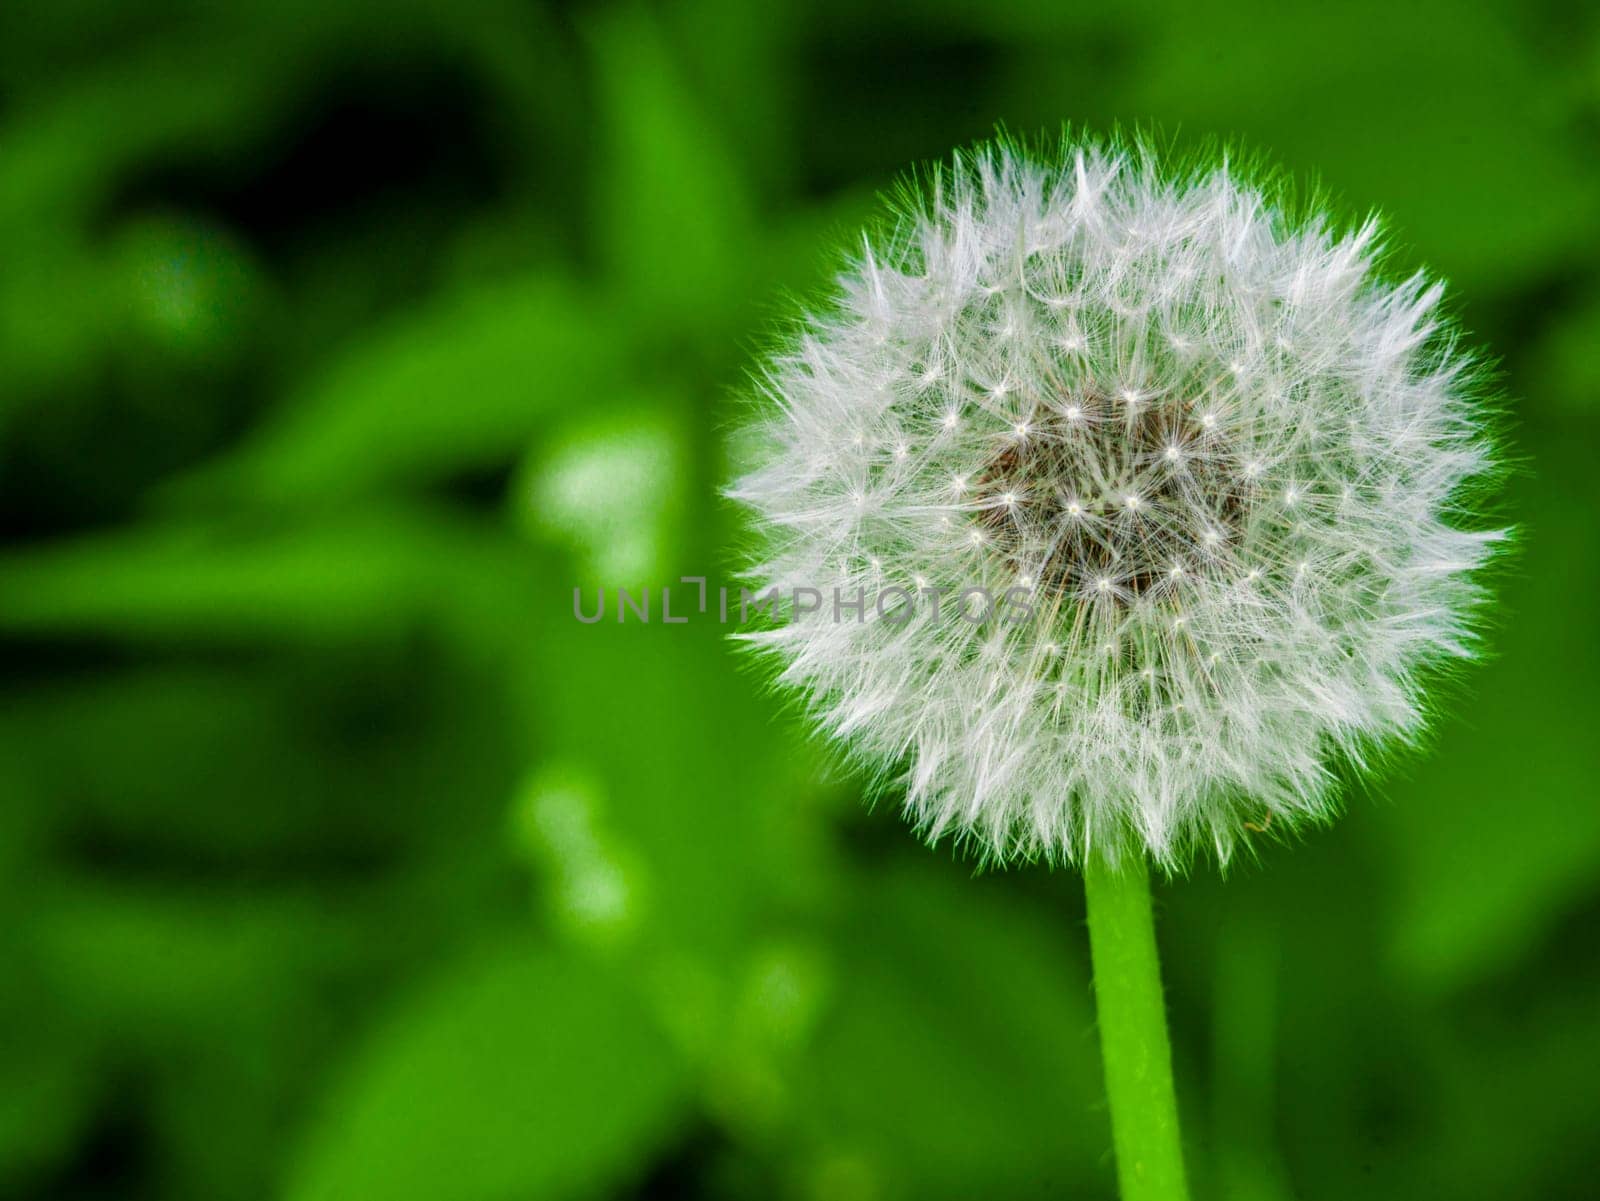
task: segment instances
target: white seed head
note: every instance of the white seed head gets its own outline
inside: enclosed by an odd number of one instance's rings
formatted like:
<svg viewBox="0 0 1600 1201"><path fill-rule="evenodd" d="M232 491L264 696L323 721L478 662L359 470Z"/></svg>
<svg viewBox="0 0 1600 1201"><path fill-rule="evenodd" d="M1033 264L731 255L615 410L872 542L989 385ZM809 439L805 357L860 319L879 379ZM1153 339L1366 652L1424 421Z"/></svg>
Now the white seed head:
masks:
<svg viewBox="0 0 1600 1201"><path fill-rule="evenodd" d="M1462 485L1492 467L1471 371L1437 310L1442 289L1419 275L1397 283L1379 273L1374 225L1339 235L1321 218L1295 222L1226 170L1173 176L1140 146L1068 145L1046 161L1000 145L958 159L842 274L836 300L810 317L766 372L770 406L755 422L760 459L731 492L754 510L769 553L752 571L761 587L874 588L870 562L928 589L1031 589L1026 620L974 623L919 608L914 621L795 619L747 636L778 658L781 680L805 691L823 728L904 790L906 813L928 838L954 835L992 859L1115 857L1139 848L1170 869L1205 851L1225 862L1252 830L1285 831L1332 814L1330 757L1363 761L1380 741L1415 734L1424 719L1420 669L1470 653L1474 579L1499 534L1462 526Z"/></svg>

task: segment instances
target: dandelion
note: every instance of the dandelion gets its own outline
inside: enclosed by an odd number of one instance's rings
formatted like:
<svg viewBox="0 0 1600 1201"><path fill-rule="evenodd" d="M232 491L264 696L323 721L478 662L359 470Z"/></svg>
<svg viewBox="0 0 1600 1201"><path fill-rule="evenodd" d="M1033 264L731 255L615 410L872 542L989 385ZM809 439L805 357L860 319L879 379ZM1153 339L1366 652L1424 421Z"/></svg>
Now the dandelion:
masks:
<svg viewBox="0 0 1600 1201"><path fill-rule="evenodd" d="M806 691L822 723L868 763L903 766L906 812L930 839L953 834L993 859L1113 860L1136 848L1170 869L1205 851L1226 862L1253 822L1281 832L1331 814L1331 754L1362 760L1382 740L1416 733L1425 713L1418 670L1471 651L1472 570L1488 556L1494 535L1458 525L1460 486L1490 466L1468 368L1438 316L1439 286L1419 276L1391 285L1377 273L1374 225L1337 237L1320 219L1296 226L1226 172L1169 180L1148 153L1088 146L1051 165L995 147L934 176L930 196L850 265L837 298L768 369L763 461L734 488L771 535L762 579L851 592L874 584L872 568L954 594L970 586L1000 591L1031 579L1034 621L1009 625L799 621L753 636L782 660L782 679ZM985 548L978 558L952 553L953 540Z"/></svg>
<svg viewBox="0 0 1600 1201"><path fill-rule="evenodd" d="M1224 863L1258 830L1280 835L1332 815L1334 759L1364 763L1380 745L1417 734L1427 713L1418 678L1430 667L1470 655L1478 569L1498 535L1464 524L1462 490L1492 467L1472 366L1439 312L1441 287L1420 274L1395 282L1382 273L1374 223L1341 234L1320 216L1296 220L1226 169L1174 173L1140 146L1081 144L1040 159L1007 145L988 146L933 174L882 237L863 240L832 299L767 366L754 466L731 491L754 511L768 551L753 572L765 585L855 589L916 579L951 597L975 586L999 595L1027 580L1027 621L797 619L750 635L808 700L822 728L903 792L906 815L929 840L950 836L992 861L1040 859L1082 865L1088 880L1098 988L1121 968L1104 965L1097 913L1118 956L1144 940L1153 977L1145 864L1177 871L1202 854Z"/></svg>

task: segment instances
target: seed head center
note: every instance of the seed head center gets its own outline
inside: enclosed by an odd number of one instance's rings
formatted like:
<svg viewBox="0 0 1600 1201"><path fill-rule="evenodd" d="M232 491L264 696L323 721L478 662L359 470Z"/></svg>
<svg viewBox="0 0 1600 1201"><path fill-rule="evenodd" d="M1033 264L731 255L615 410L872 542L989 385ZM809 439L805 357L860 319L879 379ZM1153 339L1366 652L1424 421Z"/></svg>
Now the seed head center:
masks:
<svg viewBox="0 0 1600 1201"><path fill-rule="evenodd" d="M1251 481L1237 469L1237 449L1212 411L1176 399L1130 405L1115 402L1116 394L1089 391L1067 398L1059 407L1017 423L1028 436L1005 438L974 481L974 493L985 501L976 511L983 544L1048 594L1127 604L1145 595L1174 593L1204 577L1242 533Z"/></svg>

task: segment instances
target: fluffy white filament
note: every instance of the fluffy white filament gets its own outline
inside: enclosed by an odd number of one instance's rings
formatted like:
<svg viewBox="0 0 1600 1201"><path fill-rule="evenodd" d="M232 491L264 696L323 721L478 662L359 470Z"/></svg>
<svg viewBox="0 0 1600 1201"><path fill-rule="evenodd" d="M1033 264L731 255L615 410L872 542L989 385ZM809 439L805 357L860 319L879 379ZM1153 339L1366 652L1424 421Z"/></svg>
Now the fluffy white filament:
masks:
<svg viewBox="0 0 1600 1201"><path fill-rule="evenodd" d="M1174 179L1143 149L1082 145L1043 161L1006 146L989 147L937 174L878 245L868 240L840 278L840 291L768 366L755 436L758 462L731 492L754 509L769 552L753 573L762 587L818 589L822 608L748 636L779 658L782 681L802 688L825 729L903 788L907 814L929 839L954 834L992 859L1114 857L1140 845L1169 868L1207 847L1224 862L1250 829L1284 830L1331 813L1329 755L1354 757L1421 726L1418 669L1470 650L1471 579L1497 535L1459 526L1460 486L1491 466L1468 370L1435 310L1442 290L1419 275L1396 285L1378 276L1374 225L1340 236L1319 219L1296 224L1225 170ZM966 621L952 602L963 589L1028 589L1027 620ZM871 598L895 586L919 593L914 620L885 620ZM869 598L864 615L833 610L835 593ZM943 612L934 620L923 590L944 590Z"/></svg>

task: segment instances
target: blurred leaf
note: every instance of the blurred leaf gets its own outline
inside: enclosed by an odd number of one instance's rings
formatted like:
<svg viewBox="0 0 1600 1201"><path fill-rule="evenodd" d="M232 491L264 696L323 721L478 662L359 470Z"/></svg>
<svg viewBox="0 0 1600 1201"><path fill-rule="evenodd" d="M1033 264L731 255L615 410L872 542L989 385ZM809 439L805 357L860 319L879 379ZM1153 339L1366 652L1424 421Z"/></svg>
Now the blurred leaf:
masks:
<svg viewBox="0 0 1600 1201"><path fill-rule="evenodd" d="M539 865L545 883L546 905L553 923L566 935L593 945L622 944L633 937L643 903L640 895L648 886L646 867L631 848L618 842L605 816L606 801L599 783L579 768L548 764L522 786L513 812L514 834L519 850Z"/></svg>
<svg viewBox="0 0 1600 1201"><path fill-rule="evenodd" d="M791 151L793 140L794 68L786 51L794 41L804 11L798 6L746 4L739 0L690 0L660 11L674 43L685 59L685 73L702 83L705 106L737 144L737 159L753 173L759 172L763 183L792 182L790 176L799 164Z"/></svg>
<svg viewBox="0 0 1600 1201"><path fill-rule="evenodd" d="M5 985L0 988L0 1027L11 1035L0 1040L0 1194L23 1196L29 1183L69 1155L89 1123L102 1092L104 1038L98 1029L81 1021L61 1003L63 994L42 978L33 961L31 931L10 904L5 911L5 932L0 934L6 965ZM23 903L32 909L33 896Z"/></svg>
<svg viewBox="0 0 1600 1201"><path fill-rule="evenodd" d="M10 425L31 395L43 395L48 387L75 389L89 383L114 329L114 296L105 292L103 272L79 252L42 237L34 244L7 256L0 277L0 362L9 386L0 391L0 435L10 435Z"/></svg>
<svg viewBox="0 0 1600 1201"><path fill-rule="evenodd" d="M518 518L530 531L574 551L578 568L576 579L587 586L632 584L668 578L669 564L681 561L690 451L685 433L664 410L645 409L570 422L532 454L514 491Z"/></svg>
<svg viewBox="0 0 1600 1201"><path fill-rule="evenodd" d="M1520 389L1531 409L1548 412L1559 409L1592 416L1600 413L1600 295L1575 304L1554 307L1543 337L1527 356L1527 379Z"/></svg>
<svg viewBox="0 0 1600 1201"><path fill-rule="evenodd" d="M627 990L579 956L537 950L513 942L454 966L447 976L411 999L360 1053L325 1105L323 1124L313 1129L285 1193L293 1201L369 1197L395 1201L497 1201L595 1195L636 1175L678 1122L685 1081L668 1043Z"/></svg>
<svg viewBox="0 0 1600 1201"><path fill-rule="evenodd" d="M61 1010L105 1042L99 1075L110 1120L147 1124L150 1153L162 1156L164 1195L230 1201L260 1196L261 1182L275 1174L287 1109L301 1101L305 1081L330 1051L325 988L337 975L332 966L360 959L363 946L344 913L330 915L308 889L281 894L166 883L118 882L65 872L49 886L35 930Z"/></svg>
<svg viewBox="0 0 1600 1201"><path fill-rule="evenodd" d="M1220 938L1210 968L1212 983L1210 1159L1218 1195L1233 1201L1286 1201L1295 1195L1285 1175L1275 1136L1274 1106L1277 1093L1276 1070L1280 1050L1276 1039L1281 933L1260 909L1234 905L1218 916L1229 921L1228 937Z"/></svg>
<svg viewBox="0 0 1600 1201"><path fill-rule="evenodd" d="M1600 568L1585 478L1594 438L1587 428L1569 424L1552 430L1537 469L1516 483L1513 513L1528 515L1522 548L1500 590L1505 613L1489 633L1490 663L1472 668L1464 683L1465 699L1446 698L1452 716L1425 757L1383 791L1392 801L1378 814L1394 860L1398 909L1391 952L1400 977L1427 990L1452 988L1505 961L1538 937L1544 926L1585 892L1600 869L1600 808L1590 802L1600 770L1600 749L1593 735L1598 713L1592 681L1600 671L1600 634L1590 622L1572 620L1571 598L1600 591Z"/></svg>
<svg viewBox="0 0 1600 1201"><path fill-rule="evenodd" d="M917 850L861 879L839 937L836 994L803 1065L796 1119L814 1145L824 1178L836 1173L856 1183L832 1191L816 1181L818 1196L995 1197L1076 1196L1110 1187L1109 1130L1105 1122L1084 939L1066 913L1051 915L1008 896L1010 881L1002 876L972 878L958 866L940 863Z"/></svg>
<svg viewBox="0 0 1600 1201"><path fill-rule="evenodd" d="M167 664L13 689L0 713L0 751L27 761L34 786L51 799L44 813L58 845L93 848L98 857L247 876L295 877L359 865L374 867L467 837L479 838L494 819L519 762L526 731L511 728L498 679L437 654L420 656L411 645L376 652L278 649L272 655L219 665Z"/></svg>
<svg viewBox="0 0 1600 1201"><path fill-rule="evenodd" d="M716 1115L731 1133L753 1144L766 1144L794 1130L796 1109L812 1100L799 1086L803 1079L801 1065L810 1053L816 1028L833 990L833 964L829 950L806 936L784 935L756 942L745 962L737 966L721 1017L721 1033L708 1066L708 1092Z"/></svg>
<svg viewBox="0 0 1600 1201"><path fill-rule="evenodd" d="M527 602L532 556L517 543L476 526L441 515L399 508L339 514L316 526L212 522L174 523L119 532L0 557L0 629L34 633L87 633L164 638L392 638L426 621L454 630L466 643L499 636Z"/></svg>
<svg viewBox="0 0 1600 1201"><path fill-rule="evenodd" d="M240 56L230 70L218 70L216 38L202 36L173 40L115 60L98 71L76 75L69 86L7 114L3 126L7 149L8 187L0 196L0 235L13 239L39 225L76 228L130 163L168 148L223 143L247 127L282 80L286 62L273 56Z"/></svg>
<svg viewBox="0 0 1600 1201"><path fill-rule="evenodd" d="M755 245L745 182L717 133L716 122L692 96L654 18L641 6L630 6L595 20L591 31L600 88L601 149L596 162L594 222L612 281L635 311L648 318L650 334L660 337L682 332L699 339L715 338L742 293Z"/></svg>
<svg viewBox="0 0 1600 1201"><path fill-rule="evenodd" d="M1600 1034L1593 1017L1600 1008L1600 991L1592 982L1580 992L1563 996L1547 996L1507 1009L1492 1023L1432 1024L1421 1038L1429 1052L1430 1096L1437 1098L1439 1114L1426 1132L1424 1144L1395 1166L1390 1185L1398 1196L1502 1197L1559 1195L1566 1179L1582 1179L1592 1168L1593 1115L1600 1071Z"/></svg>
<svg viewBox="0 0 1600 1201"><path fill-rule="evenodd" d="M134 165L178 150L225 156L249 140L296 99L296 89L347 45L365 43L368 57L411 42L471 51L517 104L515 115L526 117L524 91L542 96L542 88L512 74L528 64L514 52L536 54L540 20L505 0L386 0L381 4L327 4L312 0L252 0L232 4L184 3L184 18L157 29L159 36L120 40L113 35L116 17L92 0L95 17L67 18L73 36L101 42L101 55L88 57L73 73L50 72L17 103L0 111L0 136L7 148L8 188L0 194L0 236L24 234L37 223L78 225ZM498 36L485 37L484 20L491 22Z"/></svg>
<svg viewBox="0 0 1600 1201"><path fill-rule="evenodd" d="M392 885L378 887L358 873L324 871L316 884L289 875L268 888L250 869L211 872L203 862L143 861L114 853L95 858L93 871L60 871L41 892L41 912L32 931L52 983L56 1009L103 1043L96 1075L109 1121L139 1124L141 1152L159 1160L163 1196L247 1201L278 1179L290 1128L302 1124L310 1084L347 1045L357 1017L365 1017L369 997L401 967L411 970L439 953L440 911L473 895L456 864L451 893L416 900ZM113 1167L123 1192L133 1188L130 1167Z"/></svg>
<svg viewBox="0 0 1600 1201"><path fill-rule="evenodd" d="M1407 260L1417 256L1462 288L1503 291L1526 285L1538 272L1559 266L1600 214L1600 177L1587 167L1571 104L1557 103L1549 84L1556 66L1537 57L1511 7L1475 6L1470 18L1447 0L1413 4L1324 5L1296 11L1259 0L1221 6L1155 5L1141 16L1148 35L1123 96L1123 119L1152 120L1194 136L1238 136L1298 173L1314 172L1355 210L1378 207L1391 218Z"/></svg>
<svg viewBox="0 0 1600 1201"><path fill-rule="evenodd" d="M653 885L640 915L641 929L671 947L726 964L770 916L810 896L820 884L820 814L806 802L815 763L795 745L793 731L775 725L751 683L735 672L717 620L717 582L711 581L706 615L696 613L694 584L672 586L673 612L691 619L683 626L661 624L661 588L651 587L653 623L615 622L616 589L607 587L607 618L596 625L580 626L568 610L560 615L569 630L529 648L537 667L527 686L548 751L587 776L605 799L608 828L643 859ZM595 597L587 589L583 604L591 608Z"/></svg>
<svg viewBox="0 0 1600 1201"><path fill-rule="evenodd" d="M145 1051L169 1054L257 1022L297 989L301 966L321 950L321 940L307 939L317 904L311 894L268 899L258 894L226 895L199 889L162 888L65 877L52 881L37 931L59 990L88 1021Z"/></svg>
<svg viewBox="0 0 1600 1201"><path fill-rule="evenodd" d="M69 1155L91 1120L99 1082L95 1064L78 1031L72 1040L40 1035L36 1014L26 1014L27 1024L13 1027L27 1030L29 1038L8 1040L14 1045L0 1059L0 1187L10 1195L25 1196L27 1184Z"/></svg>
<svg viewBox="0 0 1600 1201"><path fill-rule="evenodd" d="M251 320L257 317L258 270L242 246L225 231L191 219L170 216L143 218L118 231L115 277L121 281L127 319L142 347L155 348L177 358L202 360L221 357L227 348L240 340Z"/></svg>
<svg viewBox="0 0 1600 1201"><path fill-rule="evenodd" d="M205 469L177 492L197 502L218 494L269 503L317 503L510 462L551 416L573 407L603 406L617 391L625 359L613 324L577 291L558 279L541 279L465 292L413 314L351 350L303 388L276 419L253 435L237 453Z"/></svg>
<svg viewBox="0 0 1600 1201"><path fill-rule="evenodd" d="M1226 877L1203 870L1163 888L1158 900L1164 974L1180 1074L1179 1099L1196 1176L1214 1181L1210 1195L1234 1199L1228 1189L1271 1188L1275 1178L1286 1181L1289 1197L1410 1196L1387 1185L1393 1162L1415 1140L1422 1149L1432 1146L1419 1106L1427 1102L1429 1083L1420 1073L1415 1039L1419 1023L1430 1019L1395 982L1377 950L1387 929L1383 875L1362 836L1372 811L1369 805L1299 843L1261 841L1259 861L1234 860ZM1185 1100L1202 1094L1183 1085L1181 1065L1204 1044L1196 1025L1208 1018L1212 1028L1212 1112ZM1233 1006L1232 1012L1205 1014L1207 1006ZM1267 1147L1282 1147L1281 1168L1273 1159ZM1240 1155L1249 1156L1246 1178L1240 1179Z"/></svg>

